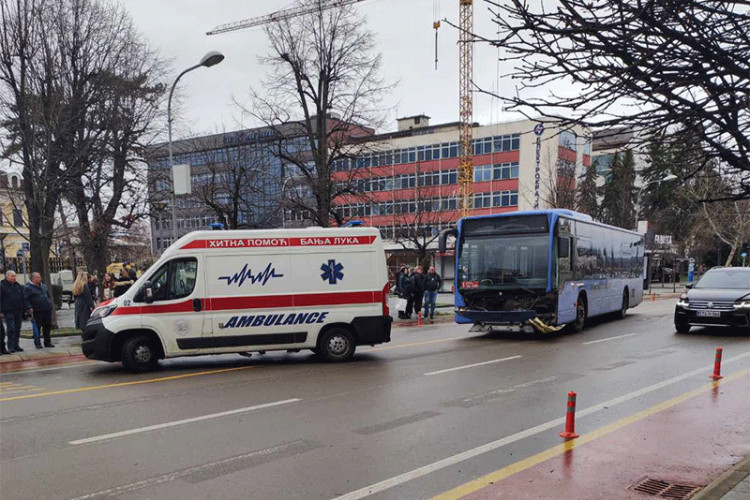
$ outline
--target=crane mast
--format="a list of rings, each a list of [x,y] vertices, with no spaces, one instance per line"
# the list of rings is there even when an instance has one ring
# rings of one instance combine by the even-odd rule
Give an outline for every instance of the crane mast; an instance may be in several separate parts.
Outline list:
[[[472,208],[471,197],[473,189],[473,162],[472,158],[473,118],[472,80],[473,68],[473,0],[459,0],[459,109],[460,121],[458,181],[459,185],[458,206],[461,216],[468,216]],[[218,26],[207,32],[207,35],[214,35],[267,24],[273,22],[281,21],[318,11],[355,4],[365,0],[318,0],[315,6],[299,6],[277,11],[267,15],[229,23]]]
[[[459,0],[459,107],[460,123],[459,146],[459,165],[458,172],[459,194],[458,206],[462,217],[469,215],[471,208],[471,198],[473,183],[472,139],[473,135],[472,125],[473,119],[472,83],[473,61],[473,0]]]

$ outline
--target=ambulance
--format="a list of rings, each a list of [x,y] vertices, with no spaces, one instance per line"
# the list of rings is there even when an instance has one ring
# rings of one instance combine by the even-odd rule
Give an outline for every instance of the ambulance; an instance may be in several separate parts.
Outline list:
[[[386,260],[379,231],[372,227],[268,230],[196,231],[184,236],[167,249],[156,263],[144,273],[125,294],[95,309],[82,335],[82,351],[88,358],[121,363],[130,371],[143,372],[155,369],[159,359],[210,354],[266,352],[276,350],[295,352],[308,348],[331,363],[351,360],[357,345],[374,345],[390,341],[391,319],[387,305],[388,287]]]

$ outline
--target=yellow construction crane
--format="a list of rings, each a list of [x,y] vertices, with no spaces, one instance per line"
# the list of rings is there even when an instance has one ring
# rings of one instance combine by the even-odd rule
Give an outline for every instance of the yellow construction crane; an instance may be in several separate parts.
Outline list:
[[[462,216],[469,215],[471,208],[471,197],[473,185],[472,141],[473,103],[472,95],[473,55],[473,0],[458,0],[459,4],[459,107],[460,125],[459,148],[459,167],[458,172],[459,194],[458,206]],[[207,32],[207,35],[214,35],[263,25],[292,18],[325,9],[341,7],[358,3],[366,0],[320,0],[316,6],[299,6],[277,11],[270,14],[220,25]],[[437,21],[433,26],[436,30],[441,25]]]

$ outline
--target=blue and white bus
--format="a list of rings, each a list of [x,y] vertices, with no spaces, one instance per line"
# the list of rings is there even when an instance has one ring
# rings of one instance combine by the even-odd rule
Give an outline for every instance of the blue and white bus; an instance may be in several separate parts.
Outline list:
[[[442,231],[439,241],[441,253],[446,250],[447,236],[456,237],[456,268],[454,290],[455,319],[457,323],[474,323],[473,331],[500,331],[551,332],[568,325],[576,332],[582,331],[587,318],[612,313],[624,318],[628,308],[638,305],[643,298],[644,239],[640,234],[594,221],[590,216],[569,210],[551,209],[467,217],[459,220],[458,227]]]

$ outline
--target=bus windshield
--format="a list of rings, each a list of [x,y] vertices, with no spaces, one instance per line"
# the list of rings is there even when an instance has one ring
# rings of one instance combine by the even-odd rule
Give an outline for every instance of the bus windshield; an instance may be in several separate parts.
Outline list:
[[[463,289],[476,288],[510,289],[517,288],[546,288],[548,271],[548,252],[549,238],[547,234],[512,236],[508,235],[473,237],[463,238],[459,260],[459,287]]]

